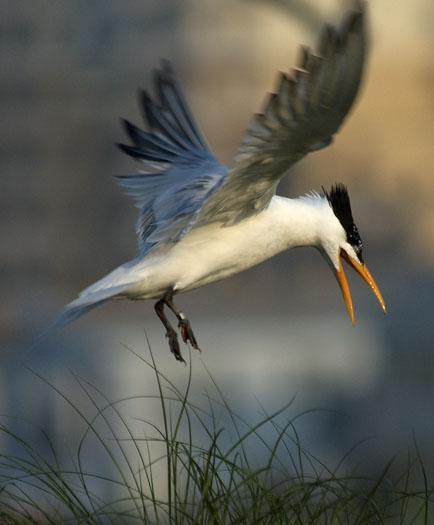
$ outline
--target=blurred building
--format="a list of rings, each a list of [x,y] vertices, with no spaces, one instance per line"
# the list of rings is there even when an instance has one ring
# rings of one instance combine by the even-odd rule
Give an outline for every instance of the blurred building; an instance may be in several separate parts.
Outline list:
[[[111,175],[134,172],[138,167],[112,145],[125,140],[118,116],[142,124],[136,95],[138,87],[151,87],[151,72],[163,56],[172,59],[193,109],[216,155],[228,164],[253,113],[259,111],[266,92],[273,89],[276,72],[295,65],[300,42],[313,46],[324,19],[335,22],[348,5],[344,0],[300,1],[221,0],[90,2],[4,0],[0,25],[1,100],[0,159],[3,187],[0,196],[2,253],[1,272],[0,332],[3,356],[16,356],[24,347],[24,341],[80,290],[135,254],[135,210],[116,185]],[[434,147],[434,67],[433,4],[431,0],[404,1],[378,0],[369,3],[371,26],[371,49],[364,86],[352,113],[332,146],[305,158],[282,184],[281,192],[295,196],[340,181],[349,186],[353,209],[365,246],[366,259],[387,303],[388,317],[384,318],[364,284],[350,277],[358,331],[345,330],[336,318],[349,322],[337,288],[328,268],[313,250],[299,250],[279,256],[232,279],[186,295],[180,302],[201,330],[204,361],[210,348],[216,349],[222,330],[233,330],[234,349],[230,349],[231,366],[244,368],[250,357],[244,341],[248,327],[264,325],[266,352],[257,351],[252,366],[256,377],[275,374],[266,364],[274,359],[280,368],[287,348],[296,346],[304,376],[310,379],[297,384],[299,395],[310,401],[315,376],[328,408],[342,407],[356,420],[347,440],[363,433],[380,435],[384,454],[408,441],[412,429],[424,436],[428,450],[433,430],[432,412],[434,376],[432,315],[434,310]],[[39,360],[48,369],[64,366],[62,352],[75,354],[66,341],[103,341],[104,326],[119,326],[119,338],[126,337],[121,326],[136,326],[135,336],[153,323],[151,305],[117,303],[95,312],[58,336],[63,342],[47,342],[50,360]],[[320,348],[339,369],[345,388],[335,390],[336,380],[321,380],[331,369],[318,369],[317,360],[306,357]],[[369,366],[359,373],[364,389],[350,393],[355,367],[338,365],[354,353],[358,364],[364,349],[359,341],[366,341]],[[25,407],[23,388],[1,393],[4,412]],[[296,319],[300,329],[295,341],[288,326],[270,330],[274,319]],[[89,360],[89,370],[99,369],[86,350],[77,360]],[[155,328],[156,338],[162,336],[161,352],[168,352],[162,332]],[[221,382],[227,377],[227,368],[219,369]],[[117,367],[111,351],[105,359]],[[26,350],[38,361],[38,350]],[[11,384],[21,386],[22,376]],[[240,322],[227,323],[228,316]],[[179,366],[168,360],[167,367]]]

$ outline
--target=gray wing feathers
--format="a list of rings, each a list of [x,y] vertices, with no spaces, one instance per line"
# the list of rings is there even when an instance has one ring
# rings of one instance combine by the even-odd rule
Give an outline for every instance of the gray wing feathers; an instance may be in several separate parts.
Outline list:
[[[174,122],[176,127],[183,130],[186,139],[190,142],[192,146],[201,149],[208,149],[207,145],[195,122],[184,97],[178,81],[172,70],[169,62],[163,60],[163,68],[155,72],[156,78],[155,85],[161,104],[162,111]]]
[[[274,195],[279,181],[291,165],[308,153],[327,146],[342,123],[356,96],[362,76],[365,52],[364,3],[356,0],[356,9],[348,14],[339,29],[325,26],[320,39],[317,54],[302,46],[297,68],[292,75],[280,74],[276,93],[270,95],[261,114],[256,115],[244,136],[230,171],[215,159],[195,123],[170,64],[163,60],[161,70],[155,72],[154,80],[157,102],[153,102],[146,92],[142,92],[141,98],[144,117],[151,131],[145,132],[125,120],[124,125],[133,145],[119,145],[124,152],[143,162],[145,168],[140,174],[119,176],[118,181],[135,200],[140,212],[137,227],[140,256],[145,254],[156,245],[177,241],[194,226],[216,221],[232,224],[264,209]]]
[[[140,212],[136,227],[139,240],[139,251],[142,256],[158,244],[176,241],[191,229],[197,217],[197,213],[208,196],[227,174],[227,168],[218,162],[209,150],[194,120],[180,89],[179,83],[168,61],[162,61],[162,69],[155,72],[154,79],[157,103],[153,102],[146,92],[140,93],[144,117],[151,131],[145,132],[127,121],[123,121],[127,133],[134,145],[118,144],[125,153],[144,163],[144,169],[138,174],[117,176],[119,184],[126,188],[126,193],[133,197]]]
[[[204,220],[212,216],[227,223],[238,221],[266,207],[274,194],[279,181],[291,165],[308,153],[327,146],[342,123],[356,96],[362,78],[365,50],[364,7],[363,2],[356,2],[357,9],[348,14],[338,30],[326,25],[320,38],[317,56],[306,47],[301,48],[298,66],[291,74],[280,74],[276,93],[270,94],[262,114],[256,115],[244,136],[229,173],[221,187],[215,191],[203,208],[200,217]]]

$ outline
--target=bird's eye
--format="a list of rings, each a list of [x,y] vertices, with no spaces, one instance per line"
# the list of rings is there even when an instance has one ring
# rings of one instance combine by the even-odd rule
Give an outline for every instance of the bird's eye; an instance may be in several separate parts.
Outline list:
[[[363,244],[361,239],[357,228],[354,224],[350,231],[347,234],[347,241],[353,248],[359,260],[362,264],[364,263],[362,253]]]

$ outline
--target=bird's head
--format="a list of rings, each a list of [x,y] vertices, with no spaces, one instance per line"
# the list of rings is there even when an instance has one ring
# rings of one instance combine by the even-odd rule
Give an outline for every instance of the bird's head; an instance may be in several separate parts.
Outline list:
[[[319,248],[334,272],[342,293],[352,324],[354,324],[354,315],[351,297],[348,285],[342,265],[342,258],[360,275],[371,288],[384,312],[386,312],[385,306],[382,296],[363,259],[362,250],[363,247],[361,238],[353,219],[348,192],[345,186],[341,184],[337,184],[331,187],[330,193],[323,189],[323,196],[327,201],[337,221],[334,221],[333,231],[324,236],[320,244]]]

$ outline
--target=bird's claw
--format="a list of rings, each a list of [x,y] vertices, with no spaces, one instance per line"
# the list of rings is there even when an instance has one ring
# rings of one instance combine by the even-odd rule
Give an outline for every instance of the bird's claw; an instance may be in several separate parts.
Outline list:
[[[168,338],[170,351],[171,351],[177,361],[179,361],[185,363],[185,361],[183,357],[182,356],[180,349],[177,335],[175,331],[174,330],[170,331],[168,330],[166,333],[166,337]]]
[[[182,338],[185,344],[189,341],[193,347],[201,352],[201,351],[198,345],[197,341],[191,328],[190,322],[186,319],[181,319],[178,326],[179,326]]]

